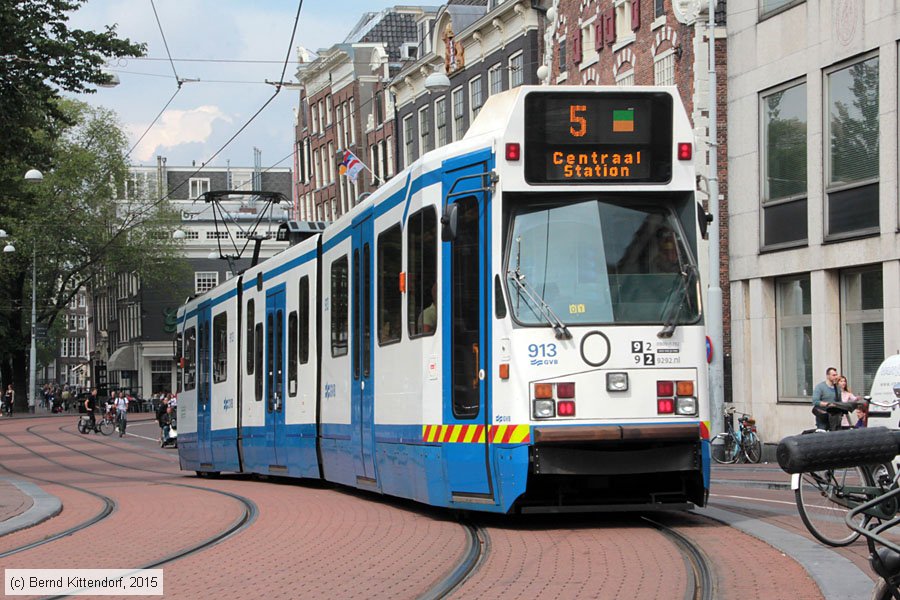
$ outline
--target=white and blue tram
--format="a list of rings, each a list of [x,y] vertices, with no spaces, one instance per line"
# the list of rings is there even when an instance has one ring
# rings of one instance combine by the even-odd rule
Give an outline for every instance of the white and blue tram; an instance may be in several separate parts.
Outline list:
[[[489,98],[465,138],[424,155],[330,226],[185,304],[179,314],[182,381],[178,401],[180,467],[200,473],[225,471],[317,478],[439,506],[498,512],[595,509],[607,506],[682,507],[705,504],[709,481],[709,424],[705,336],[696,263],[699,230],[690,124],[675,88],[521,87]]]

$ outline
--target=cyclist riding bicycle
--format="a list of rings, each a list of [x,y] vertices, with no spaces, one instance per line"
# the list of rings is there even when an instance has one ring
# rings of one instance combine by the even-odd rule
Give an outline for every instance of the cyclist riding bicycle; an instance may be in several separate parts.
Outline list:
[[[117,396],[114,403],[116,410],[116,419],[120,437],[124,436],[127,423],[127,413],[129,401],[124,392],[120,391]]]

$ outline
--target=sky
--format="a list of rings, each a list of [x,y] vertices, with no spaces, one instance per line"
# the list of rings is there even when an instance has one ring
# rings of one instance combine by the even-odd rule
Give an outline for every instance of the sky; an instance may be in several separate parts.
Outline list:
[[[80,100],[116,111],[132,147],[143,134],[143,140],[133,149],[130,159],[133,165],[156,165],[156,155],[166,156],[168,166],[188,166],[206,163],[216,166],[253,167],[253,148],[260,148],[262,167],[292,167],[293,128],[299,92],[285,88],[216,158],[211,158],[272,96],[277,89],[264,81],[279,81],[287,55],[290,59],[283,81],[295,82],[298,45],[314,52],[341,42],[366,11],[376,11],[398,3],[385,0],[343,0],[338,11],[334,2],[307,0],[303,3],[293,44],[289,46],[300,0],[108,0],[88,0],[78,11],[71,13],[69,27],[99,31],[115,23],[119,37],[147,44],[146,59],[118,59],[107,66],[121,78],[119,86],[76,96]],[[154,125],[149,126],[174,94],[172,101]],[[179,92],[175,73],[184,82]]]

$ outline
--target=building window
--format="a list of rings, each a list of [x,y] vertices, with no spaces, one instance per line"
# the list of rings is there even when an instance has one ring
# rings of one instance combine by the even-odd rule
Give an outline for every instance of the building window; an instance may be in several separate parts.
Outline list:
[[[346,150],[346,144],[344,143],[345,133],[345,126],[343,112],[344,114],[343,104],[339,104],[336,108],[335,122],[336,126],[336,138],[342,149]]]
[[[841,317],[844,366],[843,374],[847,376],[849,385],[856,395],[870,394],[873,381],[878,368],[885,357],[884,338],[883,293],[883,275],[881,265],[872,267],[841,272]]]
[[[560,40],[558,48],[558,68],[560,76],[564,75],[567,70],[567,62],[566,39],[564,38]]]
[[[579,68],[584,69],[597,62],[599,59],[596,42],[596,23],[595,18],[591,18],[581,26],[581,44],[582,60]]]
[[[436,125],[436,139],[437,147],[442,147],[448,143],[448,137],[446,113],[446,97],[444,96],[435,101],[434,109]]]
[[[322,187],[321,170],[321,165],[319,159],[319,153],[318,149],[313,151],[313,158],[315,170],[315,184],[314,182],[315,188]]]
[[[405,156],[405,166],[409,167],[415,159],[414,154],[414,134],[412,126],[412,115],[409,115],[403,118],[403,128]]]
[[[350,143],[355,145],[356,141],[356,129],[355,125],[356,121],[355,100],[354,97],[349,99],[348,122],[348,127],[350,138]]]
[[[632,0],[615,0],[615,17],[616,39],[619,43],[619,47],[635,39],[632,20],[633,13],[632,8]]]
[[[807,224],[807,112],[805,83],[779,89],[761,97],[762,148],[760,169],[762,178],[762,245],[766,247],[805,241],[808,237]]]
[[[202,194],[210,191],[210,178],[189,178],[189,194],[191,199],[196,199]]]
[[[218,285],[219,272],[195,272],[195,294],[201,294],[214,288]]]
[[[520,52],[510,57],[509,62],[509,69],[510,89],[523,85],[524,81],[524,54]]]
[[[332,112],[333,108],[332,99],[331,95],[326,95],[326,124],[330,126],[333,122],[333,117]]]
[[[760,0],[760,16],[764,16],[789,6],[801,3],[806,0]]]
[[[471,112],[470,122],[474,122],[474,120],[484,103],[483,82],[481,75],[469,81],[470,108]]]
[[[335,161],[335,153],[334,146],[333,142],[328,142],[328,169],[329,175],[328,179],[330,183],[334,183],[335,179],[336,170]]]
[[[629,68],[618,73],[616,77],[616,86],[630,86],[634,85],[634,72],[633,68]]]
[[[654,17],[657,18],[664,16],[665,12],[664,4],[665,4],[664,0],[654,0]]]
[[[489,94],[494,95],[503,91],[502,78],[502,65],[498,63],[489,69],[488,77],[489,79]]]
[[[402,269],[402,233],[399,223],[378,236],[378,319],[377,323],[379,345],[400,341],[402,328],[402,297],[400,287],[400,273]]]
[[[777,352],[779,399],[803,400],[807,401],[811,397],[813,386],[811,304],[810,279],[809,274],[801,276],[776,280],[776,315],[778,331]]]
[[[419,154],[420,156],[432,149],[431,144],[431,137],[428,111],[428,107],[427,105],[418,111],[419,139]]]
[[[666,86],[675,85],[675,68],[674,70],[675,55],[674,50],[669,50],[661,53],[654,59],[654,81],[655,85]]]
[[[827,236],[842,236],[879,231],[879,80],[878,76],[879,58],[874,56],[868,59],[827,73],[827,94],[826,137],[828,145],[826,190],[827,194]]]
[[[213,377],[214,383],[219,383],[227,380],[227,358],[228,354],[227,323],[227,313],[223,312],[214,317],[212,330],[213,338]]]
[[[453,127],[453,140],[461,140],[465,132],[465,121],[464,92],[462,86],[452,91]]]
[[[393,140],[391,136],[388,136],[385,141],[386,151],[387,173],[389,177],[393,176],[395,172],[394,163],[394,151]]]
[[[172,391],[172,361],[166,360],[151,360],[151,393],[155,395]]]
[[[344,256],[331,263],[331,351],[332,357],[336,357],[346,355],[348,351],[348,297],[349,293],[348,280],[348,258]]]
[[[409,217],[407,229],[407,289],[408,329],[410,337],[434,334],[434,325],[428,323],[429,319],[425,312],[426,307],[434,305],[436,310],[437,299],[431,296],[437,285],[437,218],[433,206],[421,210]]]

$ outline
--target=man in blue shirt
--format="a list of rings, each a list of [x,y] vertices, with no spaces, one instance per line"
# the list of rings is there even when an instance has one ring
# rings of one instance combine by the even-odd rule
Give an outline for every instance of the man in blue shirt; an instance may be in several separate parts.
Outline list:
[[[841,397],[837,384],[839,377],[837,370],[833,367],[829,367],[826,371],[826,379],[815,386],[812,397],[813,413],[816,419],[816,429],[830,430],[829,423],[829,415],[826,409],[831,403],[840,401]]]

